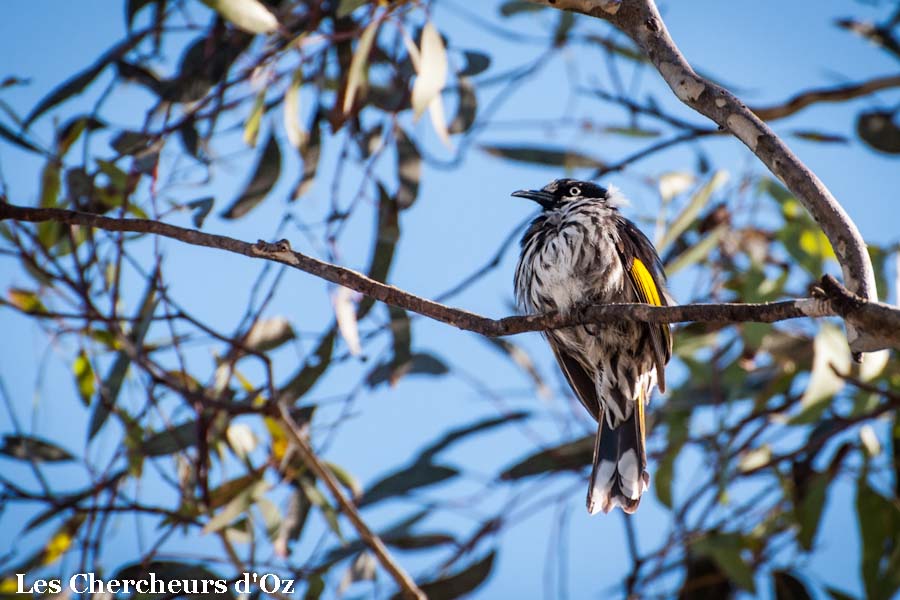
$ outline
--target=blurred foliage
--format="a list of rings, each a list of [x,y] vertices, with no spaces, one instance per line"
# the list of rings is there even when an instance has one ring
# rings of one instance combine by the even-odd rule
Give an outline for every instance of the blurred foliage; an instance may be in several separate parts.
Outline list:
[[[718,133],[665,112],[672,99],[625,95],[621,89],[576,90],[598,106],[615,105],[628,111],[629,121],[584,119],[575,125],[585,132],[651,144],[616,163],[576,149],[486,135],[492,112],[481,105],[487,91],[502,85],[504,97],[543,67],[545,54],[513,71],[496,72],[487,39],[481,48],[458,47],[432,18],[427,3],[353,0],[124,0],[127,36],[19,114],[4,102],[0,138],[44,163],[35,176],[39,206],[166,220],[184,212],[201,229],[213,218],[241,220],[274,201],[289,158],[301,165],[289,192],[282,227],[296,220],[296,205],[320,179],[332,187],[330,211],[322,226],[297,228],[320,241],[324,258],[334,261],[347,222],[368,201],[375,209],[368,276],[389,282],[402,235],[403,212],[417,203],[425,166],[455,168],[467,152],[596,176],[620,170],[667,145],[691,143]],[[45,223],[35,226],[4,222],[2,251],[15,257],[31,284],[6,289],[2,308],[38,322],[49,338],[71,340],[72,397],[53,401],[81,403],[90,416],[83,453],[17,429],[4,435],[0,454],[32,466],[38,487],[2,477],[2,503],[28,503],[37,514],[18,531],[38,552],[12,551],[0,559],[2,591],[23,571],[55,573],[63,556],[123,579],[152,571],[162,578],[230,579],[245,571],[273,571],[299,580],[306,598],[334,595],[374,577],[377,566],[325,490],[295,453],[279,423],[263,414],[266,403],[288,403],[316,447],[321,443],[311,391],[331,369],[339,369],[362,339],[385,339],[385,347],[347,397],[423,375],[430,386],[454,372],[450,359],[428,348],[405,311],[335,293],[335,322],[305,333],[294,318],[266,316],[266,301],[249,304],[245,320],[228,331],[218,331],[184,308],[165,282],[166,265],[179,256],[139,253],[140,238]],[[674,372],[682,371],[665,403],[651,406],[653,493],[670,520],[658,547],[631,548],[631,572],[621,574],[623,594],[716,599],[767,588],[778,599],[851,596],[804,575],[804,558],[814,554],[834,482],[854,485],[861,552],[845,558],[859,572],[869,598],[891,598],[900,590],[900,366],[881,352],[855,367],[834,323],[691,325],[677,327]],[[835,270],[834,252],[812,218],[780,183],[758,171],[732,178],[714,167],[697,143],[697,171],[659,175],[658,247],[670,274],[698,282],[692,300],[762,302],[804,295],[822,273]],[[431,529],[426,517],[453,507],[437,501],[415,510],[378,533],[392,551],[421,557],[417,578],[431,598],[455,598],[475,591],[500,567],[498,537],[521,517],[506,504],[475,529]],[[530,412],[501,411],[497,416],[448,431],[404,465],[386,466],[382,477],[362,490],[349,464],[328,466],[362,511],[461,478],[473,465],[451,466],[438,456],[450,446],[538,418]],[[487,489],[509,490],[521,503],[545,490],[558,490],[541,508],[571,501],[571,483],[586,481],[593,441],[569,426],[559,442],[507,460],[510,465],[481,483]],[[527,19],[541,19],[546,54],[587,45],[600,48],[617,68],[642,70],[646,63],[631,44],[607,28],[579,28],[577,18],[524,2],[501,2],[498,16],[512,28]],[[116,512],[155,522],[159,537],[125,565],[105,564],[101,550]],[[191,191],[212,182],[235,131],[253,155],[245,185],[229,200]],[[897,107],[868,107],[856,116],[856,131],[863,144],[886,154],[900,151]],[[202,532],[222,539],[222,559],[163,560],[157,556],[160,541],[173,537],[188,541]],[[153,99],[128,129],[106,118],[108,93],[124,85],[140,85]],[[554,393],[529,354],[510,339],[491,343],[541,397]],[[848,19],[837,24],[900,59],[896,17],[879,25]],[[61,495],[47,484],[44,469],[49,462],[83,467],[83,486]],[[273,375],[271,356],[302,338],[306,343],[300,367],[281,381]],[[887,264],[898,248],[871,246],[881,296],[889,292]],[[73,97],[106,86],[91,114],[65,112]],[[847,137],[796,129],[793,134],[808,143],[849,143]],[[184,357],[198,343],[216,358],[212,371]],[[45,145],[32,130],[53,117],[55,138]],[[327,531],[296,554],[316,518]],[[451,162],[432,158],[434,140],[453,149]],[[513,235],[490,263],[456,292],[497,266]],[[323,172],[322,155],[339,147],[337,167]],[[111,437],[116,448],[110,456],[91,450]],[[145,283],[137,298],[123,288],[136,277]],[[362,181],[354,192],[343,176],[354,168]],[[141,491],[148,480],[161,489],[146,499]],[[429,127],[412,126],[427,112]],[[177,45],[180,59],[165,60]],[[551,120],[540,127],[572,126]]]

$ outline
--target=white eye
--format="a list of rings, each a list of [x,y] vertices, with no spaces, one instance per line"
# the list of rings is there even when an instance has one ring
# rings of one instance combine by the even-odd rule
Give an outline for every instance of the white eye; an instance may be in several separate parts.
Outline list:
[[[581,194],[581,190],[578,186],[574,186],[569,189],[569,195],[573,197],[580,196]]]

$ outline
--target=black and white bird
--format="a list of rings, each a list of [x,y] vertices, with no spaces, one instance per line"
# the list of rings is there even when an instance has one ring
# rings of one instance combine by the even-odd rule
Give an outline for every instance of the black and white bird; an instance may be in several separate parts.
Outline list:
[[[651,242],[633,223],[621,215],[618,208],[626,201],[615,187],[604,188],[587,181],[560,178],[537,190],[520,190],[511,195],[536,201],[544,209],[533,221],[521,240],[521,253],[515,274],[515,293],[521,311],[532,314],[556,310],[565,313],[586,304],[633,302],[668,305],[662,264]],[[649,482],[645,444],[645,406],[655,385],[665,391],[665,367],[671,356],[672,340],[669,325],[624,321],[611,323],[577,326],[544,333],[567,380],[578,399],[598,423],[587,503],[589,514],[620,507],[627,513],[634,513]]]

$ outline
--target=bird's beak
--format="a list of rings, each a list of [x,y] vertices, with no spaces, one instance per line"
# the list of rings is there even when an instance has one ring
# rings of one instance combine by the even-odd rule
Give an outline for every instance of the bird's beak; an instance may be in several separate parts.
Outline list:
[[[543,190],[519,190],[512,193],[511,196],[525,198],[536,202],[545,208],[550,208],[554,202],[553,194]]]

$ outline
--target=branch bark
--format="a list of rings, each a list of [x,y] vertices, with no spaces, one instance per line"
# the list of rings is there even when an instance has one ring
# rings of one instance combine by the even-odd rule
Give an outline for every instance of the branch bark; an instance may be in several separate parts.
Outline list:
[[[831,243],[839,260],[846,286],[858,296],[872,302],[877,301],[874,271],[864,242],[855,224],[823,183],[758,116],[728,90],[699,76],[686,60],[670,35],[653,0],[528,0],[534,3],[604,19],[630,37],[653,64],[679,100],[710,119],[742,141],[766,166],[804,205],[817,222]],[[858,361],[863,352],[873,351],[884,347],[876,336],[859,330],[849,321],[847,327],[848,342]]]
[[[622,319],[655,323],[704,322],[708,323],[773,322],[796,318],[842,316],[850,326],[858,327],[876,340],[880,347],[900,347],[900,309],[885,304],[869,301],[851,292],[830,276],[823,279],[822,294],[818,297],[754,304],[694,304],[660,307],[643,304],[614,304],[592,305],[564,314],[554,312],[537,315],[515,316],[493,319],[417,296],[393,286],[376,281],[359,272],[319,260],[292,250],[286,240],[274,243],[258,242],[254,244],[232,238],[145,219],[115,218],[64,209],[22,207],[0,202],[0,221],[8,219],[29,222],[54,221],[74,226],[87,226],[112,231],[156,234],[194,245],[208,247],[281,263],[358,292],[386,304],[398,307],[465,330],[492,337],[547,330],[584,324],[614,322]]]

